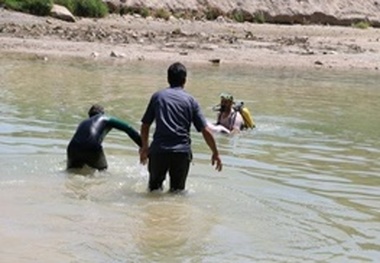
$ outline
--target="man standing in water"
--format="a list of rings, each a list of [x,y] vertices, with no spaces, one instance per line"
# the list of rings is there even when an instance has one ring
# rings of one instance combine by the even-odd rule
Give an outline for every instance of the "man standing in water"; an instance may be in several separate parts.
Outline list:
[[[102,143],[104,138],[112,128],[114,128],[126,132],[131,139],[139,146],[141,147],[141,138],[137,131],[127,123],[113,117],[106,116],[103,107],[95,104],[90,109],[88,113],[89,118],[80,123],[76,131],[67,148],[67,169],[74,168],[81,168],[86,165],[99,170],[104,170],[108,167],[105,155],[103,151]]]
[[[148,160],[149,182],[148,186],[150,191],[159,190],[163,190],[163,183],[166,177],[166,173],[169,172],[170,180],[170,191],[175,192],[184,190],[190,164],[192,157],[190,133],[191,124],[193,123],[198,132],[202,132],[203,137],[212,152],[211,161],[212,165],[216,165],[216,170],[222,171],[222,164],[213,135],[207,124],[197,101],[189,94],[184,89],[187,73],[185,66],[178,62],[173,64],[168,68],[167,75],[167,79],[170,86],[153,94],[142,118],[141,132],[142,146],[140,150],[140,162],[145,165]],[[154,120],[156,123],[156,127],[151,145],[148,147],[149,129]]]

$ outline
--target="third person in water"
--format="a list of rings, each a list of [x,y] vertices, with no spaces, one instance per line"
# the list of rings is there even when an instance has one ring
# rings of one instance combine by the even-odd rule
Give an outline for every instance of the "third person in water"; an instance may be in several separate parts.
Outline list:
[[[255,123],[247,107],[245,107],[243,101],[236,102],[231,94],[227,93],[222,93],[220,96],[220,104],[214,107],[213,109],[218,112],[217,119],[215,124],[208,123],[209,127],[215,132],[227,133],[227,134],[239,132],[239,131],[250,128],[255,128]]]
[[[238,111],[233,108],[234,103],[234,99],[232,95],[227,93],[222,93],[220,96],[220,107],[219,111],[217,118],[217,125],[221,125],[227,129],[231,132],[235,132],[239,131],[243,128],[244,122],[242,115]]]

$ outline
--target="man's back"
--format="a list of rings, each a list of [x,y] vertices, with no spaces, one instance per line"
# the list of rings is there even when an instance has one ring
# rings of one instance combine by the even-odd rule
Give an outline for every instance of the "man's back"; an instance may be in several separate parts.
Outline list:
[[[146,113],[143,117],[143,122],[151,124],[155,119],[156,123],[156,128],[153,142],[151,146],[151,151],[156,152],[186,152],[190,151],[190,146],[191,142],[190,137],[190,129],[192,121],[199,132],[204,127],[206,122],[200,111],[199,105],[191,95],[184,91],[182,87],[174,87],[172,88],[167,88],[157,92],[153,95],[147,109]]]
[[[81,168],[86,165],[99,170],[103,170],[107,168],[107,162],[101,144],[104,136],[104,132],[106,129],[106,123],[105,119],[102,114],[97,114],[93,116],[86,119],[80,123],[76,131],[67,148],[67,168]]]
[[[141,136],[142,146],[140,149],[140,163],[145,164],[149,158],[148,168],[149,174],[149,182],[148,186],[150,191],[159,190],[163,190],[163,183],[166,178],[166,174],[169,173],[170,179],[170,191],[175,192],[184,190],[192,158],[190,134],[191,123],[193,123],[196,129],[202,132],[203,137],[213,153],[211,162],[216,165],[217,169],[221,171],[222,165],[217,149],[215,141],[200,110],[199,105],[193,97],[183,90],[186,80],[187,72],[186,68],[183,64],[176,62],[169,66],[167,73],[167,77],[170,88],[159,91],[153,94],[142,118],[141,131]],[[149,129],[154,120],[156,123],[156,128],[153,140],[149,148]]]

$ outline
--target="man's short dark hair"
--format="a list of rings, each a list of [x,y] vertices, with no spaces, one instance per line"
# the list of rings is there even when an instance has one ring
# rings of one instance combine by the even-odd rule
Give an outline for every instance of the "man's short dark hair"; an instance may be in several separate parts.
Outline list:
[[[185,66],[179,62],[175,62],[177,63],[173,63],[168,69],[168,81],[170,85],[170,87],[183,87],[186,81],[187,71]]]
[[[89,117],[96,116],[94,115],[100,114],[104,114],[104,109],[101,105],[97,104],[93,104],[95,105],[92,105],[88,112]]]

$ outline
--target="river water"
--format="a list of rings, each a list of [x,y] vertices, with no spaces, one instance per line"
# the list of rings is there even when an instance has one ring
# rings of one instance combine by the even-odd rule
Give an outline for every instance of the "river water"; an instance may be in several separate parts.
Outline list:
[[[215,134],[225,167],[221,173],[216,172],[210,164],[210,152],[199,133],[192,132],[194,159],[184,195],[158,194],[147,194],[147,170],[138,163],[138,149],[126,135],[116,130],[109,132],[104,144],[109,164],[109,171],[88,176],[66,173],[65,168],[65,149],[78,123],[84,118],[91,103],[102,103],[109,114],[126,120],[139,130],[140,119],[151,94],[155,91],[166,86],[166,69],[170,63],[131,63],[71,60],[47,60],[2,56],[0,60],[0,162],[1,166],[0,187],[0,262],[378,262],[380,256],[380,76],[372,73],[360,72],[338,72],[319,70],[301,71],[259,70],[244,66],[220,66],[188,64],[189,75],[186,89],[198,99],[207,118],[212,121],[216,117],[211,107],[218,102],[218,95],[225,90],[233,93],[235,98],[243,100],[254,116],[258,128],[232,136]]]

